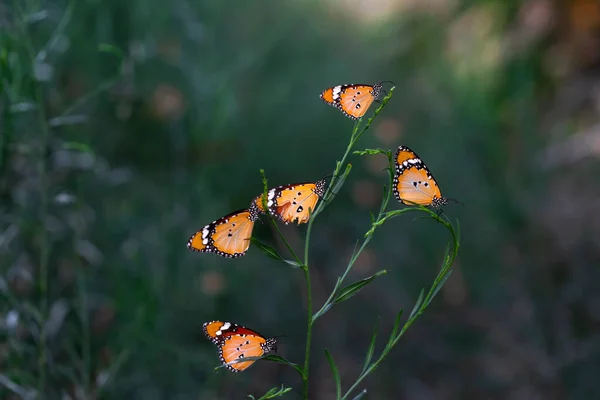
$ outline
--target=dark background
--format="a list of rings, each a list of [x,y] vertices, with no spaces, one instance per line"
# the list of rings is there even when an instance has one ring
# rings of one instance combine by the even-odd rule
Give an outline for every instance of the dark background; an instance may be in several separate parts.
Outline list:
[[[599,397],[600,355],[600,188],[598,181],[600,146],[600,3],[594,0],[463,1],[457,0],[230,1],[82,0],[76,2],[7,0],[0,4],[1,115],[0,178],[0,398],[14,399],[40,386],[39,363],[46,364],[46,397],[138,399],[241,399],[247,394],[258,396],[281,383],[296,389],[285,398],[299,398],[300,381],[294,371],[277,363],[261,362],[240,375],[219,369],[215,346],[202,336],[202,323],[216,318],[244,324],[266,335],[280,335],[280,354],[297,363],[303,362],[306,302],[302,272],[270,259],[253,246],[243,258],[232,260],[186,250],[188,236],[218,217],[246,206],[262,189],[259,168],[265,169],[271,185],[315,180],[331,172],[345,149],[354,123],[318,99],[321,90],[340,83],[396,82],[394,97],[357,146],[395,149],[400,143],[415,149],[432,170],[445,196],[461,200],[466,206],[448,205],[444,212],[461,223],[461,250],[451,279],[422,318],[412,327],[384,363],[363,385],[371,399],[589,399]],[[440,225],[408,215],[392,220],[380,229],[350,275],[353,281],[386,268],[389,272],[347,302],[335,307],[314,325],[311,399],[333,399],[335,387],[322,349],[327,346],[339,365],[344,389],[358,376],[377,315],[383,343],[400,308],[411,309],[421,288],[429,285],[439,267],[448,236]],[[312,234],[311,267],[316,307],[322,304],[348,260],[355,244],[369,227],[369,212],[377,212],[386,177],[384,156],[350,157],[354,169],[334,203],[319,216]],[[286,253],[268,224],[258,222],[253,235]],[[302,248],[306,226],[282,229],[295,248]],[[39,327],[45,321],[47,363],[40,361]]]

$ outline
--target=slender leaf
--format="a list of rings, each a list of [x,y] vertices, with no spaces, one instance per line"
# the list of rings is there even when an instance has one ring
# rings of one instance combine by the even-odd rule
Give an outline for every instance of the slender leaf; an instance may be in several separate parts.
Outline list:
[[[352,163],[349,163],[346,167],[345,171],[342,174],[338,179],[335,184],[335,186],[331,189],[333,195],[337,194],[339,190],[343,185],[348,176],[351,171],[352,167]]]
[[[363,398],[367,393],[367,390],[365,389],[363,389],[358,395],[353,398],[353,400],[359,400]]]
[[[395,340],[400,330],[400,323],[401,317],[403,313],[403,309],[401,309],[397,315],[394,324],[390,337],[386,346],[386,349],[390,349],[394,340]]]
[[[366,149],[352,152],[354,153],[352,154],[359,155],[370,155],[383,154],[387,156],[390,152],[390,151],[378,148],[379,149]]]
[[[373,334],[371,340],[365,359],[364,365],[361,374],[369,367],[372,357],[373,356],[378,332],[378,321],[377,321],[374,327]]]
[[[295,268],[302,267],[302,264],[295,261],[285,259],[278,254],[276,250],[269,246],[261,242],[257,239],[251,236],[251,241],[261,250],[271,258],[276,259],[274,260],[282,261],[290,265]]]
[[[340,378],[338,369],[334,361],[332,356],[329,351],[325,348],[325,354],[332,370],[333,375],[336,386],[336,399],[340,399],[341,397],[341,380]]]
[[[87,144],[78,142],[74,142],[70,141],[72,142],[67,142],[63,143],[62,147],[67,150],[74,150],[87,153],[93,153],[93,151]]]
[[[107,43],[101,43],[98,48],[100,52],[103,52],[112,54],[122,59],[124,58],[124,54],[122,50],[115,46]]]
[[[438,284],[435,288],[433,292],[426,305],[427,306],[430,304],[433,299],[444,285],[450,276],[453,270],[448,270],[446,274]]]
[[[323,308],[313,315],[312,319],[312,323],[314,323],[315,320],[327,312],[332,307],[332,303],[330,303],[328,304],[323,306]]]
[[[333,302],[336,304],[347,300],[353,296],[365,286],[375,279],[375,278],[388,272],[386,270],[382,270],[371,276],[351,284],[343,288]]]
[[[271,399],[282,396],[282,395],[291,391],[293,389],[285,387],[282,384],[281,388],[277,388],[277,387],[272,388],[266,393],[258,399],[255,400],[266,400]],[[247,397],[254,400],[255,398],[254,396],[250,395]]]
[[[409,320],[413,318],[413,317],[419,310],[423,301],[424,295],[424,290],[422,289],[416,302],[414,307],[409,316]]]

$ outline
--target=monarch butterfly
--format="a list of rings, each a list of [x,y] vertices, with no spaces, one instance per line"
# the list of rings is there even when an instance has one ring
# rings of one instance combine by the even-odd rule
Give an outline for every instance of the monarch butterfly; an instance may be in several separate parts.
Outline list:
[[[260,357],[277,351],[277,344],[275,338],[266,338],[254,331],[234,323],[218,321],[211,321],[203,324],[203,330],[206,337],[218,346],[218,352],[220,360],[226,368],[233,372],[243,371],[252,365],[257,360],[252,360],[241,362],[234,362],[247,357]]]
[[[414,204],[426,206],[437,207],[447,204],[448,199],[442,197],[440,189],[433,176],[427,167],[414,151],[405,146],[399,146],[396,153],[395,172],[393,190],[395,196],[402,204]]]
[[[251,205],[249,209],[238,210],[211,223],[196,232],[188,241],[187,245],[188,249],[204,253],[215,253],[223,257],[234,258],[243,256],[249,247],[254,223],[258,217],[259,212],[255,205]]]
[[[277,217],[286,224],[293,222],[300,224],[307,223],[309,219],[309,208],[313,212],[318,201],[324,194],[326,186],[326,180],[324,179],[313,183],[298,183],[281,186],[271,189],[267,193],[267,205],[269,212]],[[253,202],[261,212],[265,212],[262,200],[264,195],[259,195]]]
[[[357,119],[362,117],[367,111],[370,106],[379,96],[383,90],[382,82],[373,85],[363,84],[345,84],[332,87],[325,90],[320,94],[320,98],[326,103],[339,109],[343,114],[352,119]]]

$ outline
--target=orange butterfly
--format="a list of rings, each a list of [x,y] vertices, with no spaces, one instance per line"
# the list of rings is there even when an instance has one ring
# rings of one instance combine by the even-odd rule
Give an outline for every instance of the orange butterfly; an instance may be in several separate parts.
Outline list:
[[[383,90],[382,85],[383,81],[374,85],[362,84],[345,84],[332,87],[325,90],[320,94],[320,98],[326,103],[339,109],[343,114],[352,119],[357,119],[362,117],[371,105],[380,95]]]
[[[234,258],[243,256],[249,247],[254,224],[259,215],[259,211],[254,204],[248,209],[238,210],[211,223],[196,232],[189,240],[187,244],[188,249],[204,253],[215,253],[221,256],[229,258]]]
[[[277,351],[277,344],[275,338],[266,338],[254,331],[239,325],[233,323],[218,321],[211,321],[203,324],[203,330],[208,339],[218,346],[219,359],[229,371],[237,372],[242,371],[250,367],[257,360],[252,360],[241,362],[235,362],[246,357],[260,357]]]
[[[270,189],[267,193],[267,206],[271,214],[276,216],[285,223],[296,222],[299,224],[307,223],[309,219],[309,211],[314,213],[317,202],[324,194],[326,187],[326,180],[322,179],[314,183],[301,183],[291,184]],[[262,200],[264,195],[259,195],[253,202],[261,212],[265,212]]]
[[[395,172],[393,190],[395,196],[402,204],[430,206],[434,208],[447,204],[448,199],[442,197],[440,189],[434,178],[426,166],[414,151],[405,146],[399,146],[396,153]]]

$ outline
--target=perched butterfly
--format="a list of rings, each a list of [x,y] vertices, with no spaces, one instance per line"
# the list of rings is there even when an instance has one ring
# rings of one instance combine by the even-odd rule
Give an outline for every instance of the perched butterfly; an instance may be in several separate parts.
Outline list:
[[[431,173],[423,162],[414,151],[405,146],[399,146],[396,155],[395,171],[393,191],[396,198],[402,203],[410,205],[415,204],[426,206],[437,207],[447,204],[448,200],[442,196],[439,187]]]
[[[352,119],[357,119],[363,116],[371,105],[380,95],[383,90],[382,85],[383,81],[374,85],[362,84],[345,84],[332,87],[325,90],[320,94],[320,98],[326,103],[337,108],[348,117]]]
[[[215,253],[223,257],[232,258],[243,256],[249,247],[254,224],[260,212],[254,204],[248,209],[239,210],[221,218],[205,226],[194,234],[188,241],[187,246],[190,250],[206,253]]]
[[[253,364],[256,360],[252,360],[241,362],[233,362],[246,357],[260,357],[277,351],[277,344],[275,338],[266,338],[256,332],[242,326],[230,322],[214,321],[204,323],[203,330],[208,339],[218,346],[218,351],[220,360],[229,371],[237,372],[245,370]]]
[[[267,192],[267,205],[269,212],[277,217],[285,223],[296,222],[299,224],[307,223],[309,219],[309,208],[314,213],[317,202],[324,194],[326,187],[326,180],[322,179],[314,183],[299,183],[281,186],[271,189]],[[262,201],[264,195],[259,195],[253,202],[261,212],[265,212]]]

